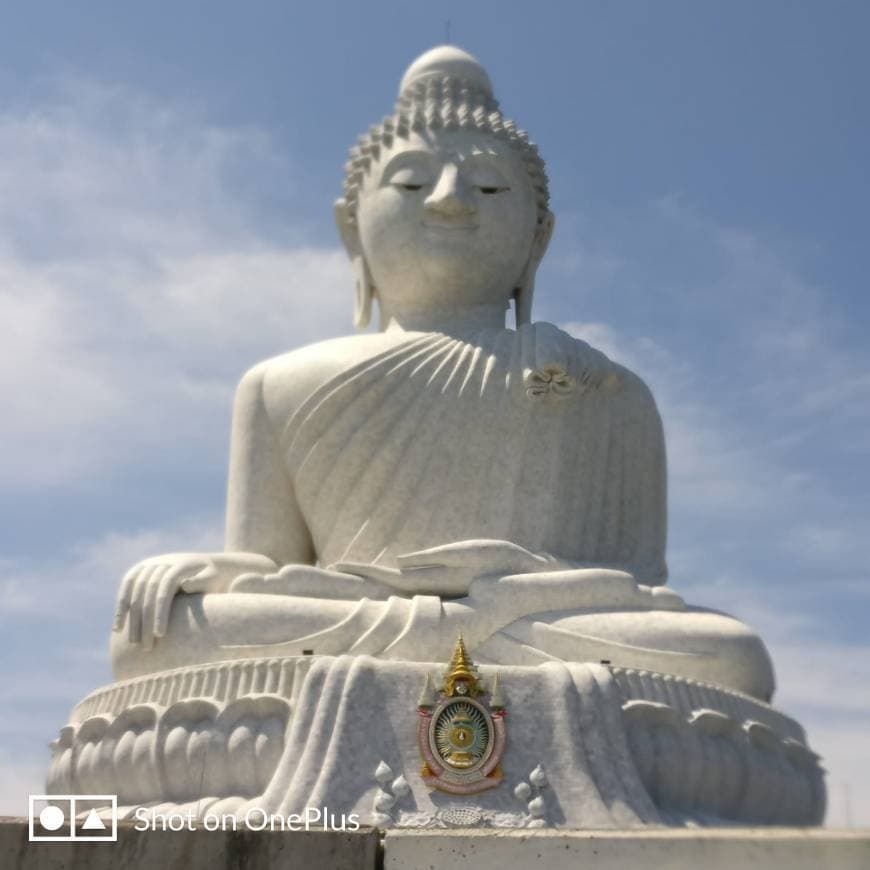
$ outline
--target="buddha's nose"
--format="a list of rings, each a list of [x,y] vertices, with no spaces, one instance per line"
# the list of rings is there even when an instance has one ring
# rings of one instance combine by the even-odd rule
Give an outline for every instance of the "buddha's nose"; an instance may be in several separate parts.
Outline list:
[[[427,210],[438,215],[451,218],[470,215],[476,210],[472,191],[463,180],[456,164],[446,164],[442,170],[432,193],[423,201]]]

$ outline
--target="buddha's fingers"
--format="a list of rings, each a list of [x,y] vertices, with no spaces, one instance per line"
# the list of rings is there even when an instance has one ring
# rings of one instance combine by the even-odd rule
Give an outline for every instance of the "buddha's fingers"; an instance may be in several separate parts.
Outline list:
[[[137,574],[131,594],[129,606],[128,623],[129,641],[134,644],[141,644],[143,627],[142,623],[144,599],[150,577],[159,569],[159,565],[146,565]]]
[[[170,612],[172,604],[181,586],[184,575],[190,572],[190,565],[179,565],[171,568],[161,577],[157,591],[155,602],[154,625],[154,632],[155,638],[164,637],[167,631]],[[184,591],[197,591],[192,588]],[[195,578],[189,578],[188,582]]]
[[[338,572],[346,576],[348,575],[367,579],[392,586],[398,581],[401,576],[400,572],[395,569],[382,566],[346,561],[340,561],[329,566],[330,571]]]
[[[143,566],[139,563],[128,571],[123,578],[113,621],[113,631],[119,631],[123,625],[124,619],[129,609],[135,582]]]
[[[472,585],[468,596],[483,605],[492,606],[502,613],[519,616],[563,609],[651,607],[650,596],[642,592],[631,574],[619,570],[591,568],[562,571],[479,578]]]
[[[301,565],[284,566],[278,573],[265,575],[253,573],[244,574],[235,579],[230,588],[231,592],[246,593],[270,594],[342,600],[358,600],[364,597],[381,600],[388,598],[391,590],[386,586],[374,580],[334,570]]]
[[[139,644],[141,641],[141,614],[136,610],[132,608],[128,612],[127,624],[128,626],[128,639],[131,644]]]
[[[586,608],[635,609],[645,607],[644,598],[631,575],[619,570],[592,568],[500,576],[486,576],[476,579],[472,584],[467,598],[443,604],[445,615],[463,631],[467,641],[474,644],[481,643],[497,631],[521,617],[562,610],[582,610]]]
[[[144,650],[151,650],[154,646],[156,603],[161,581],[169,567],[162,565],[155,568],[153,572],[149,577],[142,594],[141,607],[141,619],[142,629],[141,640]]]
[[[417,568],[410,568],[401,572],[370,565],[351,563],[338,563],[335,568],[371,579],[388,588],[389,592],[399,592],[408,597],[419,594],[456,596],[466,594],[472,577],[478,572],[467,568],[451,568],[440,565],[428,565]]]
[[[401,573],[397,569],[379,565],[349,561],[340,561],[330,565],[328,569],[330,571],[339,572],[344,575],[351,575],[382,580],[389,583]]]
[[[547,559],[536,555],[522,547],[507,541],[483,539],[456,542],[398,556],[397,561],[402,571],[415,570],[440,566],[467,569],[474,574],[531,571],[540,571],[549,564]]]

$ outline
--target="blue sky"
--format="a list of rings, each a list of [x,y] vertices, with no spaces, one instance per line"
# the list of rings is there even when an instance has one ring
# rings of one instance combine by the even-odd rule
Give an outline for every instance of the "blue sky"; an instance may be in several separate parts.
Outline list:
[[[4,670],[0,700],[0,812],[22,811],[28,791],[40,790],[50,741],[75,701],[110,678],[107,655],[109,621],[119,577],[138,558],[166,551],[220,546],[231,391],[243,370],[266,356],[351,329],[351,277],[331,222],[346,150],[359,133],[390,110],[401,73],[414,56],[443,40],[448,17],[453,39],[487,65],[503,108],[539,142],[551,179],[557,233],[539,276],[535,317],[563,325],[638,371],[653,387],[665,421],[670,469],[671,585],[695,603],[726,609],[753,624],[768,642],[779,674],[778,706],[799,717],[830,770],[830,825],[870,824],[870,650],[866,543],[870,536],[870,356],[865,339],[870,313],[866,284],[870,134],[866,104],[870,7],[861,2],[628,2],[538,3],[419,3],[35,3],[6,10],[0,41],[0,387],[4,403],[0,465],[0,623]]]

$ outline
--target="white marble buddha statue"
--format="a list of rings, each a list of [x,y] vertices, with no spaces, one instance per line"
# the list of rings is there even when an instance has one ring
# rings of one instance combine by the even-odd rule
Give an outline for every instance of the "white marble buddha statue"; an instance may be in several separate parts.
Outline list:
[[[444,661],[460,630],[476,662],[521,665],[551,660],[608,662],[708,681],[767,700],[774,690],[771,664],[760,638],[735,618],[687,605],[665,585],[666,477],[662,427],[653,397],[639,377],[553,325],[531,322],[534,277],[553,230],[544,164],[525,134],[501,116],[487,74],[473,57],[451,46],[425,53],[406,71],[394,113],[367,133],[350,154],[343,198],[336,205],[337,224],[354,268],[357,326],[365,327],[376,304],[382,330],[313,344],[256,365],[239,384],[233,415],[225,553],[154,556],[133,567],[122,582],[111,649],[117,679],[203,662],[255,656],[354,653],[411,661]],[[517,328],[504,326],[512,302]]]

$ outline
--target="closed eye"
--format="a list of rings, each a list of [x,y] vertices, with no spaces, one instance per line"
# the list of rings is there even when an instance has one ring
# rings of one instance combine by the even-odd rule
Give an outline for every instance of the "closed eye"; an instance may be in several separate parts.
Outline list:
[[[421,184],[402,184],[398,186],[401,186],[404,190],[411,191],[417,191],[421,189],[423,185]]]
[[[493,195],[510,189],[506,187],[490,186],[480,186],[479,188],[480,192],[486,195]]]

